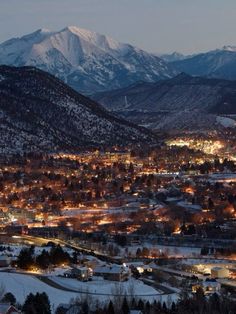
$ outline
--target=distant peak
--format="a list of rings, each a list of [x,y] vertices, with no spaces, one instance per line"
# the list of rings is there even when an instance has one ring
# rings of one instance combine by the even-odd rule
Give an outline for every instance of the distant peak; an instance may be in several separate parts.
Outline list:
[[[110,37],[96,32],[74,26],[68,26],[61,31],[62,32],[68,32],[74,34],[79,37],[84,39],[85,40],[93,43],[103,49],[109,48],[112,49],[119,49],[129,46],[126,44],[122,44]]]
[[[190,79],[191,78],[193,77],[189,75],[184,72],[182,72],[170,80],[173,82],[183,82]]]
[[[175,77],[176,78],[180,78],[180,79],[184,78],[188,78],[192,77],[188,74],[184,72],[182,72]]]
[[[72,32],[75,31],[80,31],[83,29],[81,28],[76,26],[70,25],[72,26],[67,26],[66,25],[65,30],[68,30]]]
[[[38,29],[36,32],[36,33],[40,33],[44,34],[47,33],[51,33],[51,30],[50,30],[46,28],[40,28],[42,29]]]
[[[86,29],[80,28],[76,26],[68,26],[61,31],[65,31],[73,33],[80,36],[86,37],[90,37],[96,34],[96,33]]]
[[[171,53],[171,55],[176,56],[185,56],[185,55],[177,51],[175,51]]]
[[[75,26],[67,26],[63,29],[61,30],[63,31],[67,31],[74,32],[79,30],[79,28]]]
[[[236,46],[226,45],[224,46],[223,46],[222,50],[236,52]]]

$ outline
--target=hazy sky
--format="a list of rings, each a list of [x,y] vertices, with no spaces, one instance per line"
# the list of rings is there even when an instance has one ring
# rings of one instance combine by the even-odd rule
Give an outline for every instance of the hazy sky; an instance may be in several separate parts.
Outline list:
[[[69,25],[73,25],[85,28],[109,35],[118,40],[124,42],[128,42],[137,46],[153,52],[164,52],[177,51],[188,53],[208,50],[220,47],[224,45],[236,45],[236,0],[0,0],[0,42],[18,36],[28,33],[40,28],[48,28],[52,30],[59,30]]]

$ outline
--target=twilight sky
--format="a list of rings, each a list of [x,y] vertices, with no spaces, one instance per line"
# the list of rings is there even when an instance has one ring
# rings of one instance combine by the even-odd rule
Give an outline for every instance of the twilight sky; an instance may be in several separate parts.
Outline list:
[[[177,51],[186,53],[190,53],[209,50],[221,47],[224,45],[236,45],[236,0],[0,0],[0,42],[10,38],[20,36],[34,31],[40,28],[48,28],[52,30],[60,30],[66,26],[73,25],[96,31],[110,36],[117,40],[130,43],[149,51],[158,53]]]

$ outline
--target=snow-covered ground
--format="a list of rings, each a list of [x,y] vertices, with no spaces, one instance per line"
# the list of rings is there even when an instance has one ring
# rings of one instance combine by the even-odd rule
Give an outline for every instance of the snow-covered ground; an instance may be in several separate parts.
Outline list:
[[[0,272],[0,285],[3,285],[5,289],[5,292],[10,292],[14,294],[18,302],[22,304],[29,293],[46,292],[49,297],[52,307],[55,310],[57,306],[61,303],[68,303],[71,299],[80,296],[76,293],[67,292],[65,291],[56,289],[42,282],[36,278],[32,276],[12,273],[6,273]]]
[[[225,117],[219,116],[217,116],[216,119],[217,122],[223,126],[227,128],[228,127],[233,128],[231,127],[236,127],[236,121],[233,119]]]
[[[182,207],[190,211],[194,212],[198,212],[202,210],[201,206],[199,205],[192,204],[185,201],[181,201],[177,203],[177,205]]]
[[[6,245],[0,245],[1,246],[5,247],[5,250],[0,251],[0,256],[4,255],[5,256],[14,257],[18,257],[19,254],[23,247],[28,248],[30,247],[27,245],[23,245],[22,247],[22,244],[18,245],[8,244]],[[35,246],[34,249],[35,255],[37,255],[41,254],[42,251],[45,250],[49,252],[51,249],[50,245],[46,247],[42,246]],[[66,247],[62,247],[64,248],[62,249],[71,255],[71,254],[75,251],[71,249]]]
[[[196,247],[189,247],[173,246],[157,245],[146,242],[143,243],[139,245],[137,245],[129,246],[128,249],[134,257],[138,248],[142,249],[144,247],[148,248],[150,251],[151,254],[152,252],[153,251],[158,250],[159,252],[167,254],[170,257],[179,257],[177,256],[186,257],[195,257],[200,255],[201,251],[201,249]]]
[[[74,279],[54,276],[49,278],[64,287],[70,289],[77,290],[83,292],[93,293],[102,296],[106,295],[110,296],[113,294],[119,294],[119,291],[122,291],[122,295],[128,295],[132,294],[139,297],[146,297],[144,296],[153,297],[158,296],[161,292],[143,283],[142,281],[131,278],[130,280],[123,282],[117,282],[105,280],[101,277],[93,277],[93,281],[83,282]]]
[[[102,302],[109,300],[113,295],[101,295],[103,294],[110,294],[120,290],[124,295],[127,291],[133,291],[132,282],[134,282],[134,295],[145,300],[149,300],[151,303],[153,300],[168,301],[175,300],[178,298],[178,294],[166,295],[162,295],[153,288],[139,281],[132,279],[129,281],[121,284],[124,289],[119,289],[119,282],[116,286],[115,282],[111,282],[103,280],[96,280],[85,283],[72,279],[68,279],[57,277],[49,277],[59,284],[72,289],[77,289],[82,288],[85,294],[69,292],[54,288],[42,282],[35,277],[28,275],[0,272],[0,285],[4,286],[6,292],[10,292],[14,294],[18,302],[22,304],[29,293],[45,292],[49,297],[53,312],[54,312],[58,305],[62,303],[69,303],[73,299],[86,295],[88,291],[101,294],[99,295],[90,295],[92,300]]]

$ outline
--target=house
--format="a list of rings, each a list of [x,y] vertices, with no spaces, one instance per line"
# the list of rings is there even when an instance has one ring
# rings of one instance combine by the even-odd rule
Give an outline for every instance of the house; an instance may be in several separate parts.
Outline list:
[[[148,272],[152,272],[159,271],[160,270],[160,266],[159,266],[153,261],[151,262],[150,263],[146,265],[146,269]]]
[[[219,292],[221,288],[221,284],[214,279],[206,279],[204,282],[196,284],[192,286],[192,292],[195,293],[200,288],[202,288],[205,294],[211,294]]]
[[[229,270],[227,268],[219,267],[213,267],[211,270],[211,277],[214,278],[228,278],[229,276]]]
[[[8,303],[0,303],[0,314],[14,314],[21,313],[17,308]]]
[[[82,265],[87,267],[93,269],[98,266],[100,262],[97,259],[93,258],[88,259],[86,258],[82,258],[78,257],[78,260]]]
[[[127,266],[121,265],[108,265],[97,267],[94,270],[94,275],[98,276],[102,276],[105,280],[118,281],[125,281],[129,279],[130,274],[130,270]]]
[[[8,267],[11,263],[11,259],[7,256],[3,255],[1,256],[0,257],[0,267]]]
[[[136,269],[140,275],[141,274],[145,272],[145,271],[150,272],[152,272],[152,268],[149,265],[151,264],[147,265],[146,265],[142,262],[132,262],[134,263],[130,263],[130,268],[132,269]]]
[[[5,232],[9,235],[14,234],[12,235],[19,234],[28,234],[28,226],[24,225],[7,225],[5,228]]]
[[[221,284],[215,280],[213,279],[209,279],[205,281],[204,281],[202,285],[203,291],[204,289],[205,294],[209,294],[219,292],[221,288]]]
[[[79,267],[77,268],[75,267],[70,270],[66,271],[64,274],[65,277],[72,278],[77,278],[79,280],[83,281],[87,281],[91,279],[93,274],[92,269],[87,267]]]

